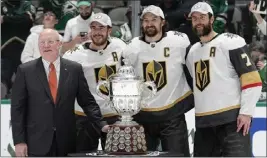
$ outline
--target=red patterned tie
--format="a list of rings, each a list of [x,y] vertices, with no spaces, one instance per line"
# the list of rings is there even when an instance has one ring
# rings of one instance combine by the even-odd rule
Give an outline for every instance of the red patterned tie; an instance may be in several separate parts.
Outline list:
[[[57,89],[57,79],[55,67],[53,63],[51,63],[49,67],[50,68],[49,75],[49,85],[50,89],[54,102],[55,103],[56,103]]]

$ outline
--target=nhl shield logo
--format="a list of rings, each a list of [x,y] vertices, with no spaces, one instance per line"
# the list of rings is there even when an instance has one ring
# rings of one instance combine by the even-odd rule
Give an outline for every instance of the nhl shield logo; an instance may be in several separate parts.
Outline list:
[[[210,83],[210,64],[209,60],[201,60],[197,62],[196,61],[194,65],[195,67],[195,84],[197,88],[201,91],[203,91]]]
[[[103,67],[97,68],[94,69],[95,73],[96,82],[98,83],[100,81],[106,81],[113,75],[115,75],[116,71],[116,65],[112,65],[110,66],[104,65]],[[108,91],[107,87],[103,86],[100,87],[100,92],[105,95],[109,95],[109,91]]]
[[[153,60],[153,61],[147,63],[143,63],[143,72],[144,80],[147,81],[154,81],[155,85],[156,83],[157,91],[159,91],[166,86],[167,82],[166,71],[166,63],[164,61],[158,62]]]

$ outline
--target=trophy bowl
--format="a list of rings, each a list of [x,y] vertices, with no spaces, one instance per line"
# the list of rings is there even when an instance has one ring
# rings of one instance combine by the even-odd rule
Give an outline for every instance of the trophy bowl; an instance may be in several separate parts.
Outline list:
[[[147,107],[146,101],[154,96],[155,96],[157,90],[154,82],[149,81],[145,82],[138,76],[136,76],[134,69],[131,65],[128,64],[127,60],[124,60],[125,65],[120,67],[116,75],[112,76],[108,81],[100,81],[96,87],[96,91],[98,95],[108,101],[110,106],[121,116],[121,120],[112,125],[108,132],[105,147],[105,151],[111,154],[145,154],[147,151],[144,128],[133,120],[132,116],[138,113],[142,108]],[[105,86],[109,91],[109,95],[107,96],[102,94],[100,91],[101,86]],[[151,86],[151,91],[146,88]]]

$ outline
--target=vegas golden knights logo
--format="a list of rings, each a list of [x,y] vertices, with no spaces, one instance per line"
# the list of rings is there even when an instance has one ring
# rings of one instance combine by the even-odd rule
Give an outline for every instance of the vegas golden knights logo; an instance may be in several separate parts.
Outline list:
[[[144,80],[147,81],[154,81],[155,85],[156,83],[157,91],[158,91],[162,89],[167,83],[166,70],[166,63],[164,61],[160,62],[154,61],[154,60],[148,63],[143,63],[143,72]]]
[[[195,83],[197,88],[201,91],[202,91],[209,85],[210,81],[210,65],[209,60],[201,60],[197,62],[195,62]]]
[[[104,65],[103,67],[97,68],[94,69],[95,73],[96,80],[97,84],[99,81],[105,81],[109,79],[112,75],[115,75],[116,71],[116,65],[112,65],[110,66]],[[104,94],[105,95],[109,95],[109,91],[108,91],[107,87],[103,86],[100,87],[100,92]]]

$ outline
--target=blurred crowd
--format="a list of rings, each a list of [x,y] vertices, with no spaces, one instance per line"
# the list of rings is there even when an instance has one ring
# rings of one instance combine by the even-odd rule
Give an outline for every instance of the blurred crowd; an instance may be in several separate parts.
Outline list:
[[[90,0],[86,1],[81,5],[77,5],[80,0],[33,0],[29,1],[23,0],[1,0],[1,99],[10,98],[11,93],[12,82],[15,76],[17,67],[21,64],[36,58],[40,57],[37,43],[40,32],[45,28],[55,28],[61,35],[60,39],[64,42],[60,52],[63,53],[79,44],[89,40],[87,34],[90,34],[88,23],[92,14],[100,12],[108,14],[112,21],[112,36],[119,38],[127,42],[133,38],[132,32],[132,4],[135,1],[119,0]],[[208,0],[207,2],[211,5],[216,18],[213,27],[217,33],[229,32],[241,35],[250,46],[251,56],[260,73],[264,85],[263,91],[266,91],[266,51],[265,47],[266,41],[266,16],[263,14],[257,14],[252,12],[254,4],[248,0],[244,1],[236,0]],[[152,4],[159,6],[164,12],[167,22],[166,30],[174,30],[186,33],[193,44],[199,41],[199,38],[192,32],[190,18],[187,17],[191,7],[200,0],[141,0],[141,6],[140,13],[144,7]],[[260,24],[265,22],[265,27],[261,27]],[[79,31],[74,31],[76,30],[77,26]]]

